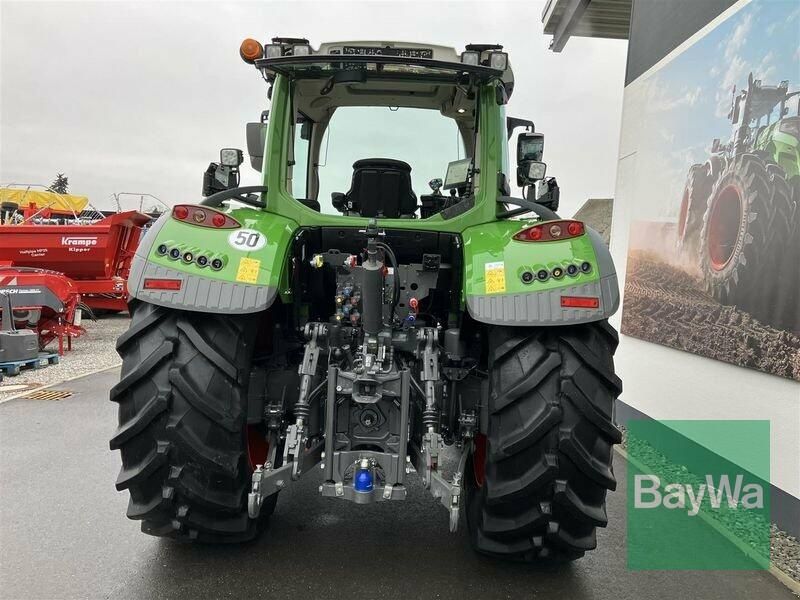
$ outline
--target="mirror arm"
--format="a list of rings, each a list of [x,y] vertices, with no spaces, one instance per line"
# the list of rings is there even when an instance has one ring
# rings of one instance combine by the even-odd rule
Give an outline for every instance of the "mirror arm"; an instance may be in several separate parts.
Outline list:
[[[510,204],[522,207],[517,209],[507,210],[497,214],[498,218],[508,218],[521,215],[527,212],[533,212],[544,220],[557,220],[561,218],[558,214],[548,208],[537,203],[522,199],[508,196],[501,196],[497,198],[497,202],[501,204]]]
[[[204,199],[200,204],[204,206],[216,207],[221,206],[224,201],[234,199],[257,208],[266,208],[266,204],[259,199],[250,197],[249,194],[266,193],[268,190],[267,186],[258,185],[260,186],[249,186],[229,189],[211,195]]]
[[[531,132],[535,131],[535,126],[533,121],[526,119],[519,118],[513,117],[507,117],[506,121],[507,131],[507,139],[510,141],[511,138],[515,129],[520,127],[524,127]]]

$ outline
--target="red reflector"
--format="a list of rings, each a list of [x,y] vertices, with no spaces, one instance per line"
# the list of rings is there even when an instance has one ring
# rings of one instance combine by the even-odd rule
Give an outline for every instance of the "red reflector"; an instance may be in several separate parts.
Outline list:
[[[570,236],[576,236],[580,235],[584,233],[584,227],[582,222],[576,221],[572,221],[568,224],[567,229]]]
[[[150,279],[146,278],[144,281],[143,288],[147,290],[159,290],[180,291],[182,284],[182,280],[178,279]]]
[[[189,213],[189,209],[185,206],[178,205],[173,208],[173,216],[180,220],[184,220],[188,217]]]
[[[595,309],[599,308],[600,303],[599,298],[593,297],[584,297],[562,296],[560,300],[561,307],[568,308],[590,308]]]
[[[214,226],[218,228],[224,226],[226,222],[226,216],[220,213],[216,213],[212,218],[212,222]]]

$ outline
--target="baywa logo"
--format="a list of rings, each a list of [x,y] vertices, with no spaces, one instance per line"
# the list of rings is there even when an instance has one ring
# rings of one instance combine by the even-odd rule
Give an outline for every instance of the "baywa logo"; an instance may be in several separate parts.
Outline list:
[[[769,481],[769,421],[666,421],[642,420],[628,422],[627,463],[628,565],[631,570],[673,569],[701,570],[710,569],[732,570],[769,568],[770,544]]]
[[[706,475],[705,482],[695,487],[690,484],[670,483],[663,486],[663,494],[661,478],[654,474],[635,474],[634,479],[634,507],[638,509],[651,509],[661,507],[668,509],[686,509],[688,517],[698,516],[707,494],[710,507],[719,510],[726,502],[728,509],[764,509],[764,487],[757,483],[744,483],[744,474],[737,474],[733,486],[727,474],[721,475],[716,483],[712,474]]]
[[[62,236],[61,240],[62,246],[85,247],[92,247],[97,245],[98,241],[97,237],[79,236]]]

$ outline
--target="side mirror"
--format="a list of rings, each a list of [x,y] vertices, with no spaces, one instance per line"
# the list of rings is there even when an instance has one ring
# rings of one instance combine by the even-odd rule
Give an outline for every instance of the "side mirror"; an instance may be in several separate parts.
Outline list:
[[[536,132],[523,132],[519,134],[517,141],[517,164],[520,165],[525,162],[534,161],[541,161],[543,157],[544,141],[544,134]]]
[[[544,179],[546,174],[546,163],[539,161],[527,161],[519,164],[517,170],[517,182],[518,186],[522,187],[531,185],[537,181]]]
[[[246,123],[246,129],[247,151],[250,158],[251,167],[261,173],[263,161],[263,156],[267,133],[267,122],[269,111],[263,111],[261,117],[261,122]]]
[[[534,182],[543,179],[546,171],[546,165],[542,162],[544,145],[544,134],[536,132],[523,132],[519,134],[517,141],[517,185],[521,187],[529,185]]]
[[[309,141],[311,138],[313,123],[309,120],[305,120],[301,123],[300,138],[305,141]]]

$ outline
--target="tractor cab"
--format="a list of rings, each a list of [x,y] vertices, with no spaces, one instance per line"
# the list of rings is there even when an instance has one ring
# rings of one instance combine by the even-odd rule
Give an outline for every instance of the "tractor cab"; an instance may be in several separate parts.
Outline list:
[[[480,180],[480,101],[490,91],[496,104],[505,105],[513,90],[513,75],[507,55],[499,45],[470,44],[461,53],[443,46],[388,42],[339,42],[322,44],[316,51],[303,39],[275,38],[264,47],[254,40],[245,40],[239,53],[245,61],[255,65],[272,87],[279,76],[290,85],[291,103],[288,190],[294,199],[314,211],[336,215],[398,219],[426,219],[459,205],[455,212],[471,208]],[[261,171],[267,118],[262,115],[262,122],[248,124],[248,150],[257,169]],[[508,164],[508,152],[502,148],[502,160]],[[532,122],[515,119],[511,121],[533,126]]]
[[[734,88],[729,117],[734,127],[734,152],[741,152],[753,146],[760,150],[775,153],[776,147],[785,144],[797,148],[798,132],[797,123],[800,119],[800,104],[795,99],[798,114],[790,116],[789,101],[793,98],[800,96],[800,91],[789,92],[789,82],[785,80],[776,85],[764,85],[750,73],[748,78],[747,87],[736,94]],[[793,174],[797,173],[797,149],[786,153],[790,157],[778,157],[777,161],[787,173]],[[776,133],[779,139],[775,140]]]

